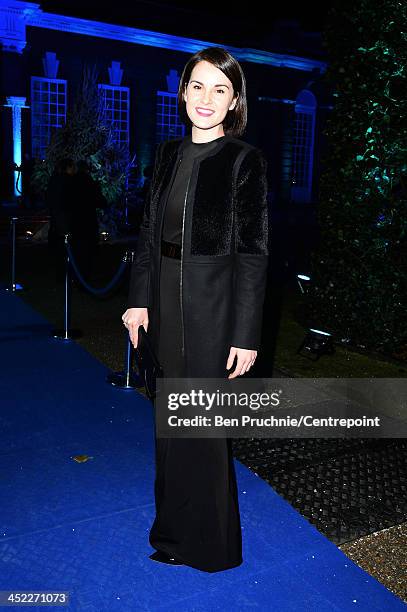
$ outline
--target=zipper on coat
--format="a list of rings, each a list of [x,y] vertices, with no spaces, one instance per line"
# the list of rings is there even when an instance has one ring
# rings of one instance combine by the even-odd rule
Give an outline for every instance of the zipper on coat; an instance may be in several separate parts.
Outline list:
[[[183,157],[182,152],[179,158],[176,163],[176,169],[173,173],[168,189],[166,199],[163,208],[162,216],[160,222],[160,229],[158,238],[159,246],[159,250],[160,254],[158,262],[158,271],[157,276],[158,280],[156,286],[159,290],[160,285],[161,267],[161,261],[162,257],[161,252],[162,227],[164,222],[165,212],[170,192],[180,165]],[[160,332],[160,295],[159,291],[156,291],[157,317],[157,329],[158,335]]]
[[[188,181],[184,201],[183,211],[182,228],[181,251],[180,274],[180,298],[181,316],[182,338],[182,352],[183,358],[185,355],[185,351],[184,328],[183,303],[182,281],[183,273],[182,263],[183,264],[184,235],[184,233],[186,204],[188,195],[188,192],[191,176],[190,174]]]

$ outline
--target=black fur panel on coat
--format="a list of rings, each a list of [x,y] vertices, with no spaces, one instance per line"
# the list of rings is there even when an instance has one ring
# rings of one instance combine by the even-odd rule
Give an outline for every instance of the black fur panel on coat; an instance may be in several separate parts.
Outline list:
[[[240,295],[246,295],[245,304],[256,297],[256,303],[251,304],[252,311],[258,305],[253,283],[256,276],[263,283],[263,269],[268,258],[268,221],[266,161],[261,150],[238,139],[232,138],[216,153],[200,160],[193,198],[191,232],[191,256],[220,256],[235,253],[234,263],[239,279]],[[152,304],[151,286],[151,264],[158,239],[156,235],[157,211],[162,192],[169,183],[182,139],[162,142],[156,148],[154,168],[139,235],[136,258],[132,266],[128,307],[146,307]],[[247,346],[250,334],[242,339],[239,335],[240,343],[234,346]],[[234,234],[235,244],[230,244]],[[251,311],[247,307],[247,317]],[[255,335],[253,331],[252,342]],[[237,318],[242,320],[242,315]]]
[[[228,255],[231,251],[232,224],[233,220],[231,200],[232,196],[231,189],[231,184],[227,179],[232,175],[233,165],[239,150],[234,143],[229,143],[220,150],[215,157],[209,157],[200,161],[199,174],[195,194],[192,222],[191,245],[191,255]]]
[[[231,179],[233,166],[240,149],[235,143],[230,142],[216,155],[216,165],[211,157],[201,160],[194,202],[191,242],[191,255],[224,255],[236,252],[251,254],[268,254],[266,242],[264,238],[267,234],[268,217],[267,204],[267,163],[260,149],[253,147],[246,153],[240,166],[233,193]],[[233,222],[236,226],[236,244],[232,246]]]
[[[236,187],[235,204],[236,242],[236,252],[241,253],[267,255],[268,251],[267,237],[268,233],[267,182],[267,162],[259,148],[252,148],[245,156],[239,170]]]

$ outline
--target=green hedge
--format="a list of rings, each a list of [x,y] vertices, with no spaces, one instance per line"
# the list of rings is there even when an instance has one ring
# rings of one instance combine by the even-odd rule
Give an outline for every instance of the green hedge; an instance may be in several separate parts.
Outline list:
[[[323,35],[328,54],[329,67],[323,78],[333,93],[335,103],[325,129],[328,145],[322,164],[318,217],[321,231],[321,242],[311,261],[312,286],[308,298],[308,310],[312,324],[331,332],[337,339],[395,356],[407,356],[407,192],[406,188],[407,168],[407,3],[396,1],[347,0],[336,9],[331,9]]]

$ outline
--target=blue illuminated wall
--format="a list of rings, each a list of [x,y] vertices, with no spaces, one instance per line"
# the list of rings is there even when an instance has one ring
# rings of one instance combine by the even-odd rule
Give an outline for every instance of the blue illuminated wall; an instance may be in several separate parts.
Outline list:
[[[63,126],[66,120],[66,106],[67,84],[66,80],[31,76],[31,151],[33,157],[45,159],[45,151],[50,141],[52,131]]]
[[[56,52],[60,61],[59,70],[59,77],[67,81],[67,109],[72,108],[76,92],[79,86],[81,73],[85,65],[96,66],[99,83],[109,90],[108,70],[114,60],[120,60],[123,71],[120,102],[116,101],[116,109],[110,109],[118,122],[121,141],[127,136],[131,153],[136,153],[140,172],[151,162],[157,135],[157,91],[167,91],[167,77],[169,70],[176,69],[180,75],[186,59],[185,54],[172,52],[159,48],[129,45],[125,43],[93,38],[38,28],[28,28],[27,35],[30,47],[30,53],[27,57],[27,72],[32,75],[41,73],[43,56],[50,49]],[[125,100],[124,96],[128,96],[128,104]],[[109,100],[108,107],[113,103]]]
[[[45,13],[37,5],[31,4],[25,8],[25,42],[20,53],[3,53],[4,66],[0,84],[3,97],[7,95],[25,96],[32,111],[23,111],[22,136],[22,149],[42,156],[50,128],[61,125],[64,104],[67,112],[72,107],[84,65],[96,66],[106,99],[106,109],[117,123],[117,139],[128,143],[131,154],[136,154],[140,176],[146,165],[151,163],[155,144],[158,140],[184,135],[184,128],[175,113],[174,103],[176,84],[188,58],[197,50],[210,45],[222,45],[222,41],[201,41],[81,19]],[[253,49],[228,48],[241,63],[246,77],[248,97],[248,124],[243,139],[261,147],[268,159],[269,185],[274,195],[288,200],[292,197],[291,186],[293,164],[300,167],[300,157],[294,154],[295,146],[295,108],[299,92],[305,90],[311,75],[315,80],[326,65],[316,60]],[[65,101],[57,100],[57,112],[53,113],[51,97],[55,93],[50,86],[43,108],[39,109],[31,83],[31,77],[42,77],[44,65],[43,60],[47,53],[50,68],[55,64],[55,53],[58,59],[58,78],[48,82],[65,83]],[[320,129],[323,124],[320,97],[315,108],[314,141],[314,158],[318,159],[320,143]],[[5,166],[11,156],[7,122],[3,113],[2,130],[7,142],[3,141],[2,162]],[[110,78],[120,72],[121,85],[112,83]],[[44,114],[45,104],[50,108]]]
[[[314,157],[315,124],[316,106],[316,99],[312,92],[304,90],[298,95],[295,107],[294,132],[293,154],[292,183],[291,196],[293,201],[300,202],[309,202],[312,197]]]
[[[99,84],[99,90],[102,95],[103,104],[106,121],[112,124],[114,132],[114,140],[117,144],[129,147],[129,132],[130,100],[130,88],[116,85]]]
[[[157,104],[156,127],[156,142],[159,142],[181,137],[185,136],[185,125],[180,120],[178,112],[177,97],[176,93],[157,91]]]

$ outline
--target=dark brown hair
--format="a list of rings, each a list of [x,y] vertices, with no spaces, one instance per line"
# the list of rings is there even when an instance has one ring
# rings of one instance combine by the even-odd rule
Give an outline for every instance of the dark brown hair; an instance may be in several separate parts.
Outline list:
[[[180,79],[177,98],[180,118],[186,125],[191,126],[192,124],[186,111],[186,104],[183,98],[183,94],[189,82],[192,71],[195,66],[199,61],[206,60],[223,72],[233,85],[234,97],[239,94],[236,104],[233,110],[229,110],[224,118],[223,125],[224,132],[233,136],[239,136],[243,134],[245,130],[247,121],[247,111],[246,84],[243,71],[237,60],[225,49],[221,47],[208,47],[197,52],[190,58],[185,66]]]

